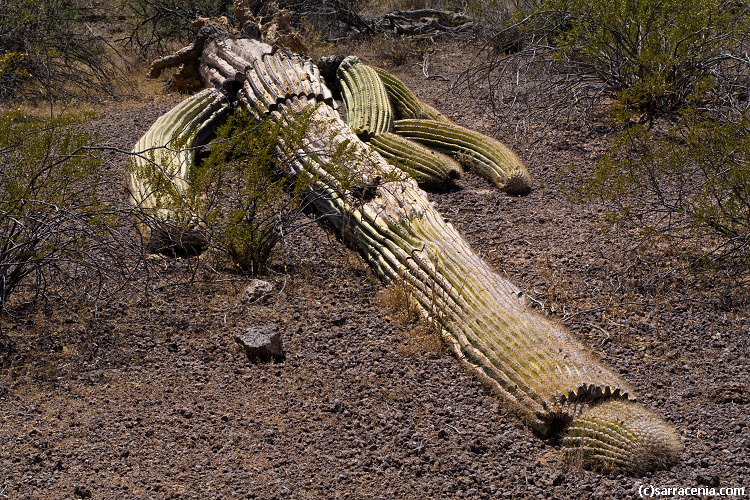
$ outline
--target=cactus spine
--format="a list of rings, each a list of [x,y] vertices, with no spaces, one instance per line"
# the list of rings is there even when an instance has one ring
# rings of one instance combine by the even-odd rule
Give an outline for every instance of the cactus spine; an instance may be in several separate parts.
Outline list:
[[[377,134],[390,131],[393,127],[393,114],[387,92],[380,78],[373,68],[364,64],[356,57],[351,56],[344,59],[337,70],[337,79],[341,88],[346,112],[347,123],[360,138],[367,140]]]
[[[405,137],[416,140],[430,147],[456,155],[460,158],[467,157],[471,159],[471,166],[476,172],[510,194],[519,195],[524,195],[528,193],[531,185],[530,176],[526,168],[516,154],[500,142],[484,135],[457,125],[433,120],[406,119],[395,121],[395,132]]]
[[[150,247],[157,252],[168,248],[189,251],[202,247],[204,242],[200,234],[197,216],[186,203],[189,175],[195,159],[195,147],[204,144],[229,110],[229,104],[223,93],[212,89],[203,91],[190,97],[159,118],[133,147],[133,158],[127,171],[131,202],[138,208],[143,220],[140,228]]]
[[[411,176],[421,185],[432,187],[445,187],[455,179],[459,178],[461,173],[460,166],[457,162],[448,156],[429,149],[418,143],[389,132],[385,132],[374,136],[370,141],[369,145],[395,166],[403,170]]]

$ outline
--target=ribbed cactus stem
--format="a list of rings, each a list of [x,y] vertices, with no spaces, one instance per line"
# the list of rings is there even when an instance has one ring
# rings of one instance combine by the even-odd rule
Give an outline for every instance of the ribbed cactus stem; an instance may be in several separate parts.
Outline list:
[[[447,344],[475,375],[517,409],[541,436],[559,432],[569,425],[574,430],[600,407],[633,409],[622,413],[624,428],[642,430],[650,453],[674,459],[676,437],[664,423],[652,416],[653,425],[665,431],[654,434],[641,424],[646,413],[633,403],[631,391],[621,379],[590,356],[587,351],[563,326],[529,308],[519,289],[497,274],[475,254],[453,227],[442,219],[412,179],[378,185],[374,199],[363,201],[341,189],[323,156],[297,152],[297,160],[289,166],[288,175],[305,174],[319,179],[315,203],[339,232],[361,251],[377,274],[387,281],[401,280],[410,286],[422,308],[442,330]],[[362,150],[361,157],[371,155],[366,145],[357,140],[337,117],[320,109],[318,133],[325,129],[332,130]],[[292,121],[298,106],[280,106],[279,120]],[[615,462],[622,470],[635,470],[645,463],[632,461]],[[374,168],[385,176],[391,166],[380,163],[366,172],[371,177]],[[614,450],[640,449],[632,442],[623,440]],[[589,464],[599,466],[598,455],[590,454],[583,458]],[[576,445],[576,435],[572,434],[565,443]],[[319,147],[321,137],[308,140]]]
[[[390,163],[403,170],[411,176],[421,185],[431,187],[444,187],[448,185],[454,180],[460,177],[461,169],[459,164],[450,157],[430,149],[416,142],[389,132],[385,132],[374,136],[369,142],[370,146],[378,152]]]
[[[337,78],[342,91],[342,95],[346,112],[347,122],[353,131],[362,139],[367,140],[376,134],[391,131],[393,127],[393,115],[388,94],[380,78],[373,68],[364,64],[356,57],[351,56],[344,59],[337,70]]]
[[[212,89],[203,91],[190,97],[159,118],[134,146],[132,160],[127,171],[132,204],[137,207],[142,217],[141,230],[150,247],[155,250],[162,250],[168,247],[188,251],[202,247],[204,242],[198,230],[199,220],[186,201],[190,171],[194,163],[196,147],[206,143],[208,139],[230,108],[226,96],[220,92]]]
[[[428,146],[457,156],[465,160],[470,159],[470,166],[479,174],[510,194],[519,195],[527,194],[531,188],[531,180],[528,171],[518,156],[506,146],[494,139],[479,133],[454,124],[434,120],[407,119],[395,121],[395,133],[420,142]]]
[[[400,79],[380,68],[373,68],[375,72],[379,75],[389,95],[394,115],[394,119],[398,120],[403,119],[431,119],[450,123],[452,122],[441,113],[418,98],[415,93],[404,84]]]

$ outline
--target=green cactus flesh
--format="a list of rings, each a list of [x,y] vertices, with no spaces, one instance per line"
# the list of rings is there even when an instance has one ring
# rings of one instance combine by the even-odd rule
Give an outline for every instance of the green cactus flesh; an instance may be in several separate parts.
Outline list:
[[[420,142],[430,147],[455,155],[464,161],[470,158],[470,166],[479,174],[510,194],[519,195],[527,194],[531,187],[530,176],[526,168],[516,154],[497,140],[460,126],[435,120],[413,119],[405,119],[395,121],[395,133]]]
[[[448,185],[455,179],[460,177],[460,165],[454,160],[448,156],[432,150],[418,143],[389,132],[385,132],[374,136],[368,144],[379,153],[388,161],[395,166],[403,170],[415,179],[421,185],[432,187],[443,187]]]
[[[337,71],[337,79],[341,88],[348,124],[359,137],[366,140],[377,134],[390,131],[393,127],[393,115],[388,94],[380,78],[373,68],[362,63],[358,58],[350,56],[344,59]]]

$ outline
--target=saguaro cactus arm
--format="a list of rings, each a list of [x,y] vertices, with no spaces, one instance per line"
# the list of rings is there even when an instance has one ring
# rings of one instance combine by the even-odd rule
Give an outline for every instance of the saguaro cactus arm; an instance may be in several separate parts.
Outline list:
[[[140,227],[151,248],[158,251],[171,246],[198,248],[204,244],[197,228],[199,221],[195,213],[187,208],[185,201],[188,191],[188,181],[195,156],[195,148],[206,143],[211,134],[229,111],[230,103],[224,94],[211,88],[190,97],[159,118],[134,146],[132,159],[127,170],[127,179],[133,205],[137,207],[143,219]]]
[[[387,92],[380,78],[373,68],[364,64],[356,57],[351,56],[344,59],[337,70],[337,79],[341,88],[347,118],[347,122],[354,132],[363,139],[367,140],[377,134],[391,131],[393,127],[393,114]]]
[[[434,120],[407,119],[395,121],[395,132],[405,137],[416,140],[426,145],[441,151],[471,159],[471,165],[475,171],[492,182],[500,188],[511,194],[527,194],[531,188],[531,181],[528,171],[518,156],[507,147],[498,141],[463,127],[450,123]]]
[[[451,121],[438,111],[420,100],[413,91],[406,86],[401,80],[382,69],[378,68],[373,68],[375,72],[379,75],[389,95],[394,113],[394,119],[398,120],[403,119],[429,119],[451,123]]]
[[[369,141],[369,145],[395,166],[405,171],[421,185],[432,187],[443,187],[451,184],[454,179],[459,179],[461,172],[460,165],[450,157],[430,149],[418,143],[389,132],[376,135]]]

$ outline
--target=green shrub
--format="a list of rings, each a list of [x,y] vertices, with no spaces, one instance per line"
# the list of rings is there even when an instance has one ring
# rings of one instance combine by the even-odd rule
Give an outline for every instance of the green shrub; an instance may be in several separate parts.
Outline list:
[[[83,114],[69,114],[46,120],[26,117],[18,111],[7,111],[0,116],[0,308],[6,309],[9,299],[27,284],[36,298],[44,295],[54,275],[80,279],[81,289],[87,294],[96,293],[97,280],[102,274],[107,240],[110,236],[108,213],[96,194],[101,182],[101,159],[90,152],[91,138],[79,126],[91,117]]]
[[[114,81],[120,74],[104,39],[86,26],[81,12],[74,3],[62,0],[9,0],[1,2],[0,15],[0,100],[22,97],[50,99],[73,96],[80,97],[115,93]]]
[[[601,88],[620,102],[650,113],[671,112],[686,104],[687,100],[711,100],[715,92],[729,92],[721,85],[734,83],[742,69],[731,57],[741,54],[750,19],[745,7],[732,7],[733,3],[722,0],[707,0],[696,2],[685,2],[678,0],[614,0],[606,2],[591,2],[583,0],[548,0],[539,8],[554,13],[558,20],[558,29],[550,31],[548,38],[551,43],[555,60],[566,72],[596,77],[601,83]]]
[[[264,272],[273,250],[286,234],[309,220],[299,218],[309,205],[311,180],[299,177],[295,182],[282,175],[283,164],[295,161],[294,157],[283,156],[278,146],[281,140],[288,145],[287,150],[299,151],[310,116],[302,115],[297,123],[287,126],[268,120],[261,123],[253,119],[248,113],[236,112],[217,131],[208,157],[198,164],[191,175],[188,199],[195,203],[194,212],[200,214],[207,235],[206,240],[212,247],[228,257],[241,272],[256,274]]]
[[[687,3],[676,0],[614,0],[606,2],[579,0],[544,0],[535,7],[521,9],[494,32],[470,66],[459,78],[459,84],[486,91],[498,116],[515,118],[505,121],[523,131],[533,122],[564,128],[577,121],[608,130],[609,150],[596,165],[594,176],[581,186],[585,197],[600,200],[612,208],[609,221],[636,225],[647,238],[669,238],[672,250],[678,240],[688,239],[705,253],[747,258],[749,175],[746,165],[749,144],[747,108],[750,82],[750,62],[746,56],[750,43],[750,8],[746,3],[714,0]]]
[[[737,123],[720,122],[693,113],[683,115],[679,122],[669,127],[651,128],[641,125],[630,126],[615,134],[610,141],[612,148],[597,164],[594,175],[583,184],[582,190],[589,199],[598,199],[611,208],[610,222],[627,224],[640,230],[641,236],[650,239],[690,240],[701,244],[703,256],[720,257],[733,257],[733,262],[750,263],[750,136],[750,121],[746,118]],[[684,247],[685,256],[691,253]]]
[[[599,104],[615,101],[627,112],[653,116],[675,114],[691,100],[715,109],[720,105],[741,114],[747,99],[750,63],[745,56],[749,46],[750,11],[746,3],[715,0],[684,2],[677,0],[616,0],[604,2],[581,0],[545,0],[530,9],[527,3],[506,19],[501,19],[455,84],[489,99],[500,121],[517,114],[510,124],[520,123],[524,129],[531,121],[550,122],[564,117],[569,123],[577,118],[586,119]]]

